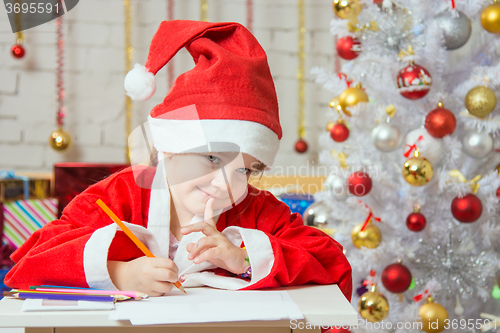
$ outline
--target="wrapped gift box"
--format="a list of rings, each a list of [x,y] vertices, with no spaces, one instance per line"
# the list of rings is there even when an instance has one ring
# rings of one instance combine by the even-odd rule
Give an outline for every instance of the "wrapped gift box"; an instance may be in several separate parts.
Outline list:
[[[298,213],[302,216],[306,209],[314,202],[314,198],[312,195],[292,194],[283,194],[279,196],[280,201],[281,200],[288,205],[292,213]]]
[[[78,163],[57,163],[54,167],[54,179],[55,177],[54,195],[58,200],[58,214],[61,215],[64,208],[72,199],[91,185],[107,177],[112,174],[121,170],[129,166],[128,164],[100,164]]]
[[[30,177],[15,175],[10,172],[8,177],[3,177],[0,173],[0,202],[13,201],[25,199],[43,199],[51,197],[51,179],[48,177],[44,178],[36,177]]]

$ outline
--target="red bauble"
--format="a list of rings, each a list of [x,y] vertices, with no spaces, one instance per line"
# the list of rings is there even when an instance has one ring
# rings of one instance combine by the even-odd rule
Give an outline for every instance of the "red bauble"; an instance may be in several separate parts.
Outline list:
[[[398,90],[403,97],[414,100],[424,97],[429,91],[432,83],[432,79],[429,72],[423,67],[415,64],[411,64],[406,67],[400,70],[397,78]]]
[[[451,208],[452,215],[459,221],[465,223],[475,222],[481,216],[482,210],[482,204],[479,198],[478,198],[473,194],[468,194],[461,198],[457,197],[452,201]]]
[[[383,284],[385,288],[391,292],[396,293],[401,293],[407,290],[411,283],[412,277],[411,273],[407,267],[399,263],[395,263],[390,265],[386,267],[382,273],[381,279]]]
[[[14,57],[18,59],[20,59],[24,57],[25,55],[25,51],[24,47],[20,44],[16,44],[11,48],[11,52]]]
[[[344,327],[332,327],[330,328],[321,328],[321,333],[350,333],[352,332],[348,329]]]
[[[304,140],[300,139],[296,142],[295,146],[295,150],[299,153],[303,153],[307,151],[308,147],[307,143]]]
[[[378,5],[383,3],[383,0],[374,0],[373,2]]]
[[[349,134],[349,129],[342,123],[338,123],[334,125],[330,131],[330,135],[333,140],[337,142],[342,142],[346,140],[348,138]]]
[[[347,37],[340,38],[337,42],[337,46],[336,47],[338,55],[342,58],[346,60],[351,60],[356,58],[359,54],[360,50],[359,46],[361,43],[356,39],[349,36],[345,36]]]
[[[348,188],[350,193],[356,196],[363,196],[369,193],[372,187],[372,181],[368,174],[362,171],[358,171],[350,175],[347,181]]]
[[[424,215],[420,213],[414,212],[409,215],[406,220],[406,224],[409,230],[416,232],[418,232],[424,229],[426,225],[426,219]]]
[[[438,107],[430,112],[427,116],[425,122],[425,127],[430,135],[436,138],[441,138],[445,136],[453,133],[456,127],[456,119],[453,113],[449,110],[442,107]]]

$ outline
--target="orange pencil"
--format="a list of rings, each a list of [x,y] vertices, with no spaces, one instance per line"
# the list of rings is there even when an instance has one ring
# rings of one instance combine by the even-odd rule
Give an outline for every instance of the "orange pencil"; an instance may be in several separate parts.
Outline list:
[[[122,222],[111,210],[100,198],[96,202],[113,221],[120,226],[121,230],[139,247],[147,257],[155,257],[146,246],[132,233],[130,229],[128,229]],[[178,289],[185,293],[186,292],[180,282],[176,281],[174,284]]]

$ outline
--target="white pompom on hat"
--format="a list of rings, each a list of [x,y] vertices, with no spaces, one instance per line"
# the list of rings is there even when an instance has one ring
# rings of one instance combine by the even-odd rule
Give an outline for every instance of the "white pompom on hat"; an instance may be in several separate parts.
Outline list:
[[[134,100],[144,101],[149,99],[156,91],[156,79],[154,74],[149,71],[143,66],[139,64],[135,64],[133,69],[128,72],[125,78],[124,82],[124,86],[128,96],[129,96]]]

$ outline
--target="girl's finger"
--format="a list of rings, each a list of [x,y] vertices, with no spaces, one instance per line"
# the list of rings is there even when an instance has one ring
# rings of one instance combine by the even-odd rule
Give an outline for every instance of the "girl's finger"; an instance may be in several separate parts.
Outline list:
[[[201,231],[204,235],[208,236],[212,236],[217,234],[218,232],[214,227],[214,226],[203,221],[204,222],[200,222],[192,224],[182,227],[180,231],[184,235],[186,235],[193,232],[199,232]]]
[[[217,257],[218,255],[218,248],[216,247],[212,247],[202,253],[192,261],[196,264],[199,264],[203,262]]]
[[[216,238],[212,237],[203,237],[195,244],[191,248],[188,255],[188,259],[190,260],[198,256],[206,250],[210,248],[216,247],[220,244],[219,243]]]
[[[213,217],[213,204],[215,200],[214,198],[211,198],[207,201],[204,214],[204,221],[210,224],[215,227],[216,224],[215,223]]]

